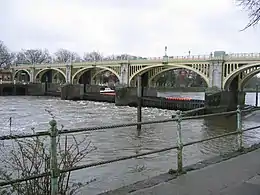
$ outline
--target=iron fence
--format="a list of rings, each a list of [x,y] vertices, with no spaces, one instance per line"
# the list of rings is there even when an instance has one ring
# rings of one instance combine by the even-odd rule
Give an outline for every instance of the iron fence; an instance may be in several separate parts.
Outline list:
[[[57,130],[57,122],[54,120],[50,121],[50,127],[49,131],[45,131],[37,132],[33,134],[16,134],[0,136],[0,140],[9,140],[16,139],[29,138],[43,136],[50,136],[50,156],[51,154],[50,163],[50,170],[41,174],[33,175],[26,177],[9,180],[0,182],[0,187],[6,186],[11,184],[18,183],[43,177],[50,176],[51,180],[51,195],[58,195],[58,180],[59,174],[73,171],[97,166],[130,159],[167,151],[177,149],[177,173],[179,174],[183,173],[183,147],[224,137],[234,135],[238,135],[238,148],[240,151],[243,147],[242,136],[243,132],[244,132],[260,128],[260,125],[244,129],[242,129],[242,112],[246,112],[255,110],[259,110],[259,108],[242,109],[238,105],[237,110],[233,111],[211,114],[202,115],[194,116],[187,116],[182,112],[177,110],[175,117],[170,119],[131,123],[102,126],[82,128],[69,129],[65,129]],[[57,150],[57,136],[64,134],[69,134],[94,131],[108,129],[126,127],[131,127],[139,125],[154,124],[165,123],[168,122],[177,122],[177,144],[166,148],[158,149],[147,152],[115,158],[110,160],[104,160],[92,163],[75,166],[63,169],[58,169]],[[201,119],[210,117],[221,116],[233,115],[236,114],[237,127],[236,131],[231,132],[199,140],[183,143],[182,138],[182,121],[187,120]]]

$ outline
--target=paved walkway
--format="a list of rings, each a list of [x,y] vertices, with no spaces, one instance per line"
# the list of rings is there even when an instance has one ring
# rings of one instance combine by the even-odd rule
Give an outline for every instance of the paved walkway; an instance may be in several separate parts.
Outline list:
[[[260,149],[253,151],[217,164],[209,166],[199,170],[193,171],[181,176],[176,179],[148,188],[140,190],[130,193],[132,195],[260,195],[260,175]]]

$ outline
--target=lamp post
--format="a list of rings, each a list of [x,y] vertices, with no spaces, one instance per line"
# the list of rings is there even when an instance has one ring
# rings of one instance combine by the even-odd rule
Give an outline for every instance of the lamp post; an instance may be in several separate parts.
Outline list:
[[[168,59],[167,50],[167,46],[165,46],[165,56],[164,54],[162,63],[165,65],[169,64],[168,63]]]

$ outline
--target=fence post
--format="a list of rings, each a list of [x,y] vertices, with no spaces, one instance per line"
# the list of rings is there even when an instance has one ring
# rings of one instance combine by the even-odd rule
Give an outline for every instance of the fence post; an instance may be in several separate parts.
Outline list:
[[[242,114],[241,110],[240,105],[237,105],[237,127],[238,135],[237,133],[238,145],[240,151],[243,147],[242,136],[242,119],[241,112]]]
[[[256,93],[255,102],[255,106],[258,107],[258,84],[256,84]]]
[[[178,145],[177,152],[177,173],[180,174],[183,172],[183,160],[182,156],[183,148],[182,138],[181,125],[181,113],[182,115],[181,111],[178,110],[176,113],[177,125],[177,147]]]
[[[9,123],[10,135],[12,134],[12,117],[9,118]]]
[[[138,75],[137,80],[137,122],[142,122],[142,79],[140,75]],[[139,131],[141,130],[141,126],[143,125],[139,124],[137,126],[137,130]]]
[[[57,123],[55,120],[51,120],[49,123],[51,127],[49,131],[50,135],[50,160],[51,178],[51,195],[58,195],[58,177],[59,173],[57,161],[57,138],[58,132],[57,127]]]

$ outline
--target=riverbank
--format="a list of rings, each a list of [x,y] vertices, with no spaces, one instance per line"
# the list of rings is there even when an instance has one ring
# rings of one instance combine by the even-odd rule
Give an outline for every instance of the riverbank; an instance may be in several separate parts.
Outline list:
[[[166,193],[173,195],[176,194],[180,195],[176,189],[177,188],[171,188],[167,187],[168,190],[165,189],[165,187],[160,187],[160,185],[164,185],[174,180],[183,177],[181,176],[178,177],[176,173],[166,173],[151,178],[146,180],[140,181],[130,185],[119,188],[115,190],[107,191],[98,195],[118,195],[133,194],[137,195],[140,194],[144,195],[153,193],[154,194],[162,194],[166,195]],[[187,172],[185,176],[189,178],[190,172],[202,170],[207,167],[211,165],[216,166],[220,165],[226,161],[234,159],[237,157],[241,157],[241,162],[245,162],[249,158],[251,163],[253,156],[250,154],[251,158],[247,156],[242,155],[249,154],[254,151],[257,151],[258,159],[257,164],[260,159],[260,143],[251,146],[251,147],[243,149],[242,151],[236,151],[211,158],[207,160],[201,161],[195,164],[188,166],[184,167],[184,172]],[[238,176],[241,171],[239,166],[236,166],[237,172],[232,172]],[[198,181],[199,180],[202,182],[206,182],[207,178],[196,177]],[[220,179],[222,178],[217,177],[218,171],[217,173],[215,169],[215,174],[212,174],[211,177]],[[207,186],[206,190],[210,187],[204,183],[205,186]],[[237,179],[233,174],[231,177]],[[197,186],[197,191],[199,191],[199,187]],[[200,193],[191,193],[194,195]],[[190,188],[186,184],[185,187]],[[174,193],[172,189],[175,189],[175,193]],[[177,183],[176,181],[171,183]],[[191,184],[194,186],[196,186],[195,184]],[[189,192],[194,192],[190,190]],[[204,195],[203,193],[199,195]]]

